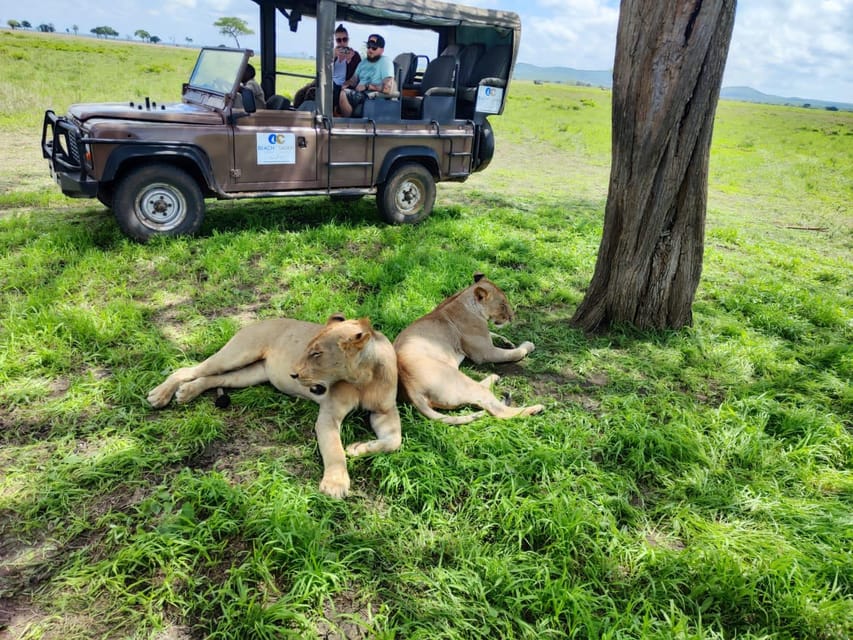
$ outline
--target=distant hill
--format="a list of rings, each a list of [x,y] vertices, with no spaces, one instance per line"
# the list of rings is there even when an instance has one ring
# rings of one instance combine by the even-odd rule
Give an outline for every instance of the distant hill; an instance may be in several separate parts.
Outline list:
[[[521,80],[587,85],[608,88],[612,88],[612,70],[581,70],[565,67],[541,67],[525,63],[516,63],[513,78]],[[796,97],[784,97],[763,93],[750,87],[724,87],[721,91],[721,99],[770,104],[798,106],[808,105],[813,108],[821,108],[834,107],[840,110],[853,111],[853,104]]]
[[[610,88],[612,84],[612,71],[600,71],[580,70],[564,67],[541,67],[525,63],[516,63],[513,76],[516,79],[549,82],[559,82],[569,84],[582,84]]]
[[[853,111],[853,104],[840,102],[828,101],[796,97],[784,97],[763,93],[750,87],[738,86],[740,87],[724,87],[721,91],[721,98],[725,99],[770,104],[801,106],[808,104],[811,108],[820,108],[835,107],[840,110]]]

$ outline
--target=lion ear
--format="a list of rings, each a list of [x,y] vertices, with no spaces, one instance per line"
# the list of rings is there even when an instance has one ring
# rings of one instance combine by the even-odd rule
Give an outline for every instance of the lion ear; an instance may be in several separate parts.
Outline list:
[[[483,273],[479,272],[475,272],[473,276],[473,279],[474,283],[478,282],[486,276]]]
[[[480,286],[474,287],[474,295],[477,301],[481,303],[488,299],[489,295],[488,290]]]
[[[370,322],[367,318],[363,318],[358,321],[361,329],[351,336],[346,338],[342,342],[342,346],[346,349],[359,350],[363,349],[372,336],[372,330]]]
[[[345,321],[346,319],[343,313],[335,313],[330,315],[326,323],[327,326],[333,324]]]

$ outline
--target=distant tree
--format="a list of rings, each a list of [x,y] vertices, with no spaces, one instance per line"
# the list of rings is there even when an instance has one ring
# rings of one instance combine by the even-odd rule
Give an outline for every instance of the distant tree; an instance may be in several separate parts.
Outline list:
[[[32,27],[31,23],[29,21],[25,20],[24,20],[22,21],[21,22],[21,26],[26,29],[31,29]]]
[[[838,107],[837,107],[833,105],[829,105],[831,106],[827,106],[824,108],[828,111],[837,111],[839,110]]]
[[[107,38],[111,36],[116,38],[119,34],[116,30],[111,27],[107,26],[101,26],[93,28],[89,31],[94,34],[98,37],[103,37]]]
[[[145,30],[139,29],[134,32],[134,35],[141,40],[146,41],[150,41],[151,37],[150,33]]]
[[[21,22],[18,21],[13,19],[9,19],[8,21],[7,19],[7,25],[13,30],[23,27],[22,26]]]
[[[79,26],[77,24],[73,24],[75,25],[72,25],[71,30],[73,31],[75,35],[77,35],[79,30]]]
[[[805,103],[801,106],[804,108],[811,108],[811,104],[809,103]]]
[[[153,35],[154,36],[150,36],[149,41],[152,43],[159,43],[161,40],[159,36]]]
[[[189,37],[185,37],[185,41],[186,41],[188,45],[193,43],[193,39]]]
[[[617,33],[612,95],[612,161],[602,237],[593,278],[571,322],[588,331],[623,323],[646,329],[680,328],[692,323],[692,304],[702,271],[709,160],[714,118],[734,23],[736,0],[672,0],[663,3],[646,0],[622,0]]]
[[[240,46],[238,36],[254,34],[254,31],[250,29],[245,21],[237,17],[222,17],[215,22],[214,26],[219,28],[221,34],[233,37],[238,49]]]
[[[50,24],[40,24],[37,28],[38,31],[46,33],[51,33],[55,32],[55,28],[53,24],[49,23]]]

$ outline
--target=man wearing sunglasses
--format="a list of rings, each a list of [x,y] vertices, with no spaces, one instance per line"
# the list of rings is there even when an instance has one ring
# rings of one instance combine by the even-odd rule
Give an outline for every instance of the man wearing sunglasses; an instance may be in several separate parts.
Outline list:
[[[385,41],[381,35],[371,34],[368,38],[366,44],[367,50],[366,59],[361,61],[356,69],[355,74],[344,83],[344,91],[340,91],[339,108],[342,116],[347,117],[353,116],[361,117],[364,102],[367,98],[367,92],[378,92],[388,94],[394,92],[393,61],[384,55]]]

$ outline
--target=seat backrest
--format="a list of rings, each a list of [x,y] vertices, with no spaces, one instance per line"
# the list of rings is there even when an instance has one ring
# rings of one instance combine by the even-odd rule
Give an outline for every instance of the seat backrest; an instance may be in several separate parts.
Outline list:
[[[412,52],[404,52],[397,55],[394,59],[394,65],[395,71],[399,71],[402,81],[399,88],[409,85],[413,82],[417,67],[417,56]]]
[[[457,57],[459,64],[458,86],[469,86],[470,79],[476,65],[485,50],[485,46],[481,43],[470,43],[462,48]]]
[[[475,65],[468,79],[467,86],[472,86],[477,84],[484,78],[496,77],[506,80],[508,75],[511,53],[510,45],[497,45],[490,48],[484,52]]]
[[[454,76],[456,68],[456,60],[454,56],[448,56],[442,55],[431,60],[424,73],[419,89],[421,95],[425,94],[428,90],[434,87],[454,87]]]
[[[272,110],[284,110],[290,108],[290,102],[287,98],[283,96],[278,94],[274,94],[270,99],[266,101],[266,108]]]
[[[441,51],[440,55],[452,55],[458,59],[460,53],[462,49],[462,45],[453,43],[448,45]]]

